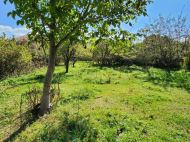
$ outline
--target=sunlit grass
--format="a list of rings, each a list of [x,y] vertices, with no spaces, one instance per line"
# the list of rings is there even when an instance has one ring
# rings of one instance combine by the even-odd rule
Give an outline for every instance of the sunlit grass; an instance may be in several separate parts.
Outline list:
[[[126,66],[117,67],[117,66],[99,68],[98,66],[94,66],[89,62],[77,62],[75,68],[70,67],[69,73],[65,74],[65,66],[59,66],[56,67],[52,85],[57,87],[58,79],[60,76],[60,83],[61,99],[57,107],[52,110],[50,114],[45,118],[42,117],[24,127],[19,133],[13,133],[20,128],[19,107],[21,94],[27,91],[34,86],[38,87],[42,89],[45,76],[46,68],[39,69],[29,75],[23,75],[17,78],[11,78],[1,81],[0,86],[0,141],[4,140],[23,141],[110,141],[190,141],[190,105],[189,84],[190,76],[189,72],[183,71],[172,71],[170,77],[164,70],[152,68],[150,69],[151,77],[149,77],[145,70],[141,67],[133,66],[128,67]]]

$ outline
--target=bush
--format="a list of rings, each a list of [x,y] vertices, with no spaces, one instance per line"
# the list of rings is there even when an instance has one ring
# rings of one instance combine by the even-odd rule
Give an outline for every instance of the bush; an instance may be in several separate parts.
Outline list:
[[[183,58],[184,60],[184,67],[189,70],[190,70],[190,55],[189,57],[185,57]]]
[[[0,71],[0,79],[4,78],[3,77],[11,75],[15,73],[22,73],[28,70],[31,60],[31,56],[29,51],[28,51],[26,47],[18,45],[15,44],[17,43],[13,40],[15,39],[9,39],[5,38],[5,34],[4,36],[0,36]]]
[[[103,42],[100,42],[97,46],[93,47],[91,51],[92,53],[92,57],[95,62],[102,66],[105,65],[111,64],[111,47],[109,43],[105,41],[101,41]]]
[[[43,66],[46,66],[48,62],[47,52],[47,48],[48,44],[46,42],[44,45],[44,42],[42,47],[42,43],[38,42],[34,39],[30,41],[29,39],[28,41],[28,35],[23,35],[25,36],[18,37],[15,39],[16,43],[16,45],[18,45],[22,46],[27,47],[27,48],[31,54],[32,56],[33,67],[35,67],[39,68]],[[57,64],[57,61],[56,62]]]

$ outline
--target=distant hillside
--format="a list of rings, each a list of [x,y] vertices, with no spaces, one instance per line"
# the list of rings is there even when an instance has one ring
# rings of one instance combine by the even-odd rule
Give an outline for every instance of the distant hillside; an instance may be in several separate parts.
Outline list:
[[[28,35],[23,35],[25,36],[22,36],[15,38],[16,42],[22,40],[30,41],[28,39]]]

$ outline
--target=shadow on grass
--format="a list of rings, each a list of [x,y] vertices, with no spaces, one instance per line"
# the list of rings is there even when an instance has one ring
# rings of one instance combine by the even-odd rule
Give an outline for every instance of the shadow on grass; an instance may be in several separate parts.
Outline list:
[[[158,85],[166,89],[166,88],[170,86],[171,87],[183,88],[189,92],[190,92],[190,73],[186,71],[181,71],[177,68],[171,68],[171,72],[170,74],[164,69],[156,69],[156,67],[154,71],[151,71],[150,69],[151,76],[148,76],[148,72],[147,71],[145,68],[136,66],[119,66],[114,65],[110,66],[105,66],[101,69],[104,70],[106,70],[106,68],[112,68],[115,70],[125,73],[132,73],[134,74],[131,74],[136,78],[142,79],[146,82],[152,82],[154,85]],[[141,71],[139,72],[134,73],[133,72],[134,71]],[[142,73],[145,74],[147,74],[147,75],[142,75]]]
[[[6,142],[14,141],[14,138],[17,136],[23,131],[37,120],[39,119],[39,109],[33,109],[28,111],[22,115],[22,121],[25,121],[23,122],[22,122],[20,128],[13,133],[5,140],[3,141]]]
[[[179,73],[178,72],[174,72],[170,75],[163,75],[159,77],[157,76],[150,76],[144,79],[146,80],[155,84],[155,85],[159,85],[165,87],[169,86],[172,87],[183,88],[187,91],[190,92],[190,75],[187,75],[189,74],[183,72]]]
[[[62,83],[72,78],[73,76],[74,78],[74,74],[64,73],[66,72],[63,72],[59,73],[54,73],[52,81],[52,84],[57,84],[60,76],[60,82],[58,83]],[[45,74],[39,74],[41,75],[36,75],[36,76],[32,78],[31,77],[29,81],[31,81],[31,85],[32,84],[39,83],[44,83],[45,79]],[[98,69],[80,69],[80,71],[78,71],[82,74],[83,73],[87,73],[98,72]],[[30,84],[29,82],[27,83],[21,84],[19,85],[23,85]]]
[[[35,75],[37,76],[28,79],[26,83],[19,83],[19,84],[14,86],[14,87],[23,85],[32,84],[40,83],[44,83],[45,79],[45,74],[41,74],[39,75]],[[60,73],[56,73],[53,75],[52,84],[57,84],[58,82],[58,78],[61,77],[60,83],[64,82],[64,81],[70,77],[74,76],[72,75],[66,75],[66,73],[64,72]]]
[[[52,84],[57,84],[59,79],[60,76],[60,83],[62,83],[68,79],[74,76],[75,75],[71,75],[64,72],[60,72],[62,73],[54,73],[53,75]],[[36,82],[40,83],[44,83],[45,79],[45,74],[41,75],[38,75],[36,76],[32,79],[30,79],[35,81],[32,83],[38,83]]]
[[[56,65],[56,67],[61,67],[66,65],[63,64],[60,64]]]
[[[101,66],[96,65],[96,66],[103,70],[106,70],[106,68],[112,68],[117,71],[120,71],[124,73],[132,73],[134,71],[139,71],[146,72],[146,70],[142,68],[137,67],[139,66],[134,66],[120,65],[105,65],[101,68]]]
[[[142,79],[146,82],[151,82],[155,85],[158,85],[166,89],[168,87],[175,87],[179,88],[183,89],[182,88],[189,92],[190,92],[190,74],[186,71],[171,71],[170,75],[167,71],[163,70],[159,70],[157,71],[153,71],[151,72],[151,76],[144,76],[139,73],[140,74],[133,74],[133,76],[136,76],[134,77]]]
[[[5,82],[5,85],[11,85],[12,87],[12,88],[24,85],[30,85],[30,84],[32,85],[38,83],[44,83],[45,79],[45,74],[37,74],[39,75],[35,75],[31,77],[26,78],[24,77],[18,80],[9,79],[9,80]],[[52,81],[52,84],[57,84],[58,82],[59,77],[61,77],[60,82],[61,83],[62,83],[73,77],[75,76],[73,75],[80,76],[82,75],[80,74],[87,73],[97,72],[100,70],[98,69],[93,69],[89,68],[91,69],[86,68],[84,69],[82,68],[77,71],[79,72],[74,72],[78,74],[73,74],[72,72],[71,75],[69,71],[69,73],[66,73],[63,71],[64,72],[54,73]]]
[[[100,70],[98,69],[93,69],[89,68],[91,69],[81,69],[80,72],[83,73],[91,73],[98,72]]]
[[[97,141],[98,130],[94,128],[93,129],[93,124],[90,124],[89,119],[89,118],[80,117],[76,116],[75,119],[72,115],[71,117],[68,112],[63,112],[63,113],[60,118],[60,122],[55,125],[56,124],[51,124],[47,127],[44,127],[43,133],[39,134],[41,135],[36,136],[35,141],[61,141],[65,142],[70,141]]]

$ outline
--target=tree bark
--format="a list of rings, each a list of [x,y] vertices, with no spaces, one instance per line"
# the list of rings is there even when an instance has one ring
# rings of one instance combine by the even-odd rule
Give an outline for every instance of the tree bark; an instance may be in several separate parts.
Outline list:
[[[74,69],[75,62],[73,62],[73,67]]]
[[[69,67],[70,56],[71,57],[69,50],[70,50],[70,44],[67,48],[66,55],[66,59],[65,63],[66,69],[66,73],[68,73]]]
[[[50,107],[50,88],[52,81],[54,71],[55,67],[55,63],[56,51],[57,51],[55,47],[55,39],[53,38],[50,42],[49,56],[48,67],[45,79],[43,90],[43,94],[41,100],[40,111],[42,112],[39,112],[43,115],[46,114]]]
[[[73,63],[73,68],[76,67],[74,66],[77,61],[78,60],[74,60]]]
[[[67,59],[65,66],[66,64],[66,73],[68,73],[69,67],[69,60]]]

